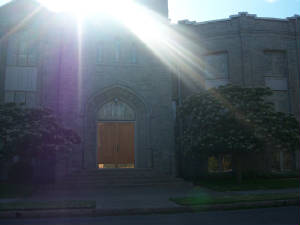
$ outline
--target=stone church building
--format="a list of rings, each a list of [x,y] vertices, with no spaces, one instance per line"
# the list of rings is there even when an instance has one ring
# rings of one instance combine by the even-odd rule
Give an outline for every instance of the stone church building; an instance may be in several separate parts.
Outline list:
[[[64,172],[85,169],[92,170],[106,168],[148,168],[166,174],[173,175],[177,173],[174,130],[176,115],[176,109],[184,99],[203,88],[209,88],[231,83],[249,87],[268,86],[274,91],[273,101],[277,110],[295,114],[299,120],[300,17],[296,16],[285,19],[260,18],[248,13],[240,13],[227,19],[197,23],[189,21],[180,21],[177,25],[168,22],[168,0],[139,1],[158,15],[164,26],[170,30],[159,44],[168,54],[175,50],[167,46],[175,42],[178,47],[177,56],[170,54],[159,55],[132,31],[119,21],[106,19],[101,22],[95,20],[85,21],[79,31],[77,19],[66,13],[55,13],[47,10],[34,1],[14,0],[0,8],[0,103],[11,102],[22,103],[28,106],[42,106],[52,109],[63,122],[65,126],[76,130],[83,140],[79,147],[75,147],[67,162],[58,165],[58,175],[62,176]]]

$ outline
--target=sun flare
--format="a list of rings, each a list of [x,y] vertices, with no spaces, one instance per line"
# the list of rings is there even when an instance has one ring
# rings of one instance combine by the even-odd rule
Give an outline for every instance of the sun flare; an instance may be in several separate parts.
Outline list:
[[[165,61],[166,56],[170,55],[177,61],[177,57],[182,57],[182,52],[178,50],[178,46],[173,46],[172,38],[178,35],[170,28],[168,18],[165,17],[139,3],[139,0],[38,0],[49,9],[58,12],[67,12],[76,15],[78,19],[78,35],[80,40],[82,20],[92,18],[94,23],[101,23],[103,15],[105,17],[111,18],[118,21],[126,27],[133,33],[156,55],[165,63],[169,66],[170,62]],[[96,19],[100,17],[100,20]]]
[[[133,0],[108,0],[110,1],[104,0],[38,0],[49,9],[53,11],[60,12],[64,11],[65,12],[70,12],[79,15],[87,15],[97,13],[114,14],[123,12],[132,13],[131,9],[134,4]]]
[[[39,0],[42,4],[52,11],[61,12],[68,12],[74,14],[81,19],[88,17],[92,15],[98,15],[100,16],[105,15],[115,19],[122,23],[135,33],[138,37],[144,41],[147,41],[157,39],[161,36],[159,27],[161,27],[161,17],[157,14],[139,4],[134,0]]]

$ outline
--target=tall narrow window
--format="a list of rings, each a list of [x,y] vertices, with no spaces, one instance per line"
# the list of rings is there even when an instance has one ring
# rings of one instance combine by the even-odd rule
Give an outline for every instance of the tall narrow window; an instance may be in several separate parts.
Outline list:
[[[30,44],[27,49],[27,66],[35,66],[36,64],[37,59],[36,56],[36,51],[32,44]]]
[[[135,44],[133,44],[131,45],[130,56],[130,63],[135,64],[137,63],[137,49]]]
[[[265,85],[273,90],[273,95],[269,98],[274,104],[277,111],[288,113],[290,112],[290,104],[289,91],[287,75],[288,75],[288,65],[287,60],[286,51],[276,50],[267,50],[263,52],[265,55],[263,64],[264,66],[264,73]]]
[[[21,103],[25,104],[29,106],[34,106],[36,102],[37,80],[37,72],[36,68],[32,67],[18,67],[12,66],[14,67],[7,67],[5,77],[5,102],[10,102]]]
[[[264,76],[277,77],[286,77],[288,72],[287,61],[286,53],[285,51],[275,50],[267,50],[264,52],[265,56],[265,60],[264,64],[265,72]]]
[[[96,55],[97,59],[97,63],[99,64],[103,63],[103,44],[101,43],[99,43],[97,47],[97,57]]]
[[[29,34],[21,34],[19,33],[10,39],[8,43],[7,54],[7,65],[5,73],[5,102],[12,102],[25,104],[28,106],[35,106],[36,102],[37,82],[37,70],[36,66],[37,62],[36,48],[37,44],[32,38]]]
[[[220,86],[225,85],[229,82],[228,53],[226,52],[219,52],[215,53],[212,53],[205,56],[204,59],[205,83],[207,89]]]
[[[120,62],[121,54],[121,44],[120,40],[117,39],[115,42],[115,59],[114,57],[115,62]]]
[[[225,52],[220,52],[222,53],[218,53],[210,54],[205,56],[205,71],[206,79],[228,79],[228,54]]]
[[[35,66],[37,62],[36,50],[34,42],[25,36],[17,38],[12,38],[9,42],[8,50],[7,65],[14,66]]]

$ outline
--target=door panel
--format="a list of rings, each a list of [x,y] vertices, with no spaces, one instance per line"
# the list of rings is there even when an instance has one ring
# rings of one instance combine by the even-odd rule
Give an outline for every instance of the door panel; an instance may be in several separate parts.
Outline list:
[[[132,123],[119,123],[118,126],[118,134],[117,153],[117,159],[116,159],[118,164],[134,164],[135,157],[134,150],[134,124]]]
[[[135,164],[134,141],[135,127],[134,123],[127,122],[129,123],[98,123],[98,164],[116,164],[114,165],[123,164]]]
[[[115,160],[115,153],[116,139],[117,141],[116,134],[116,124],[114,123],[100,123],[98,126],[98,163],[101,164],[113,164]]]

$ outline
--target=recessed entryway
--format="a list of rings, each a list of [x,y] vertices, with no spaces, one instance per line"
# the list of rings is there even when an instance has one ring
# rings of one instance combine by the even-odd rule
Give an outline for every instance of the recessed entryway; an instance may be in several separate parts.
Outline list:
[[[135,143],[135,122],[99,122],[98,125],[98,169],[111,168],[135,168]]]
[[[83,151],[84,157],[83,163],[86,168],[100,171],[103,170],[116,170],[111,168],[119,167],[124,168],[135,168],[133,169],[120,169],[123,170],[134,170],[139,169],[152,168],[153,164],[152,149],[150,145],[150,133],[149,118],[150,112],[144,103],[141,99],[125,88],[118,87],[114,87],[109,89],[101,94],[95,96],[88,105],[87,112],[85,129],[83,134],[86,138],[84,145],[85,150]],[[128,163],[101,162],[101,150],[99,153],[99,146],[101,138],[101,132],[99,132],[99,123],[110,125],[114,123],[126,124],[131,123],[134,130],[131,135],[131,142],[133,146],[131,151],[131,155],[134,155],[134,160],[132,160]],[[114,151],[112,149],[116,149],[116,146],[106,141],[107,143],[103,143],[110,146],[110,151]],[[108,132],[105,130],[104,135]],[[110,137],[102,137],[106,139]]]

